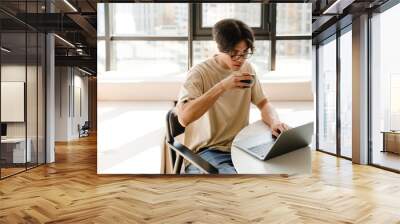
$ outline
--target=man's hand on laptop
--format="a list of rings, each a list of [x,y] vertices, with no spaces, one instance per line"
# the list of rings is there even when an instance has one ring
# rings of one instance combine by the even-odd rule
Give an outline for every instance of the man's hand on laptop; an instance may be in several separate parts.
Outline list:
[[[275,122],[271,124],[272,136],[272,137],[276,138],[280,135],[279,134],[290,129],[290,127],[286,124],[282,122],[278,121],[279,122]]]

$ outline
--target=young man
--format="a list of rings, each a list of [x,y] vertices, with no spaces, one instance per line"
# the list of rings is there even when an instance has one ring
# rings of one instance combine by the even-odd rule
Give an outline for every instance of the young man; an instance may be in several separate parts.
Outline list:
[[[190,69],[188,76],[180,91],[177,107],[178,119],[182,126],[186,126],[184,144],[218,169],[220,173],[237,173],[232,163],[230,151],[232,142],[237,133],[249,123],[250,102],[254,104],[260,109],[263,121],[271,127],[274,136],[288,129],[288,126],[280,121],[275,110],[264,94],[260,83],[251,65],[245,60],[252,55],[254,48],[254,36],[251,28],[239,20],[231,19],[224,19],[215,24],[213,28],[213,36],[219,50],[219,53]],[[189,165],[185,168],[186,173],[200,173],[200,170],[193,165]]]

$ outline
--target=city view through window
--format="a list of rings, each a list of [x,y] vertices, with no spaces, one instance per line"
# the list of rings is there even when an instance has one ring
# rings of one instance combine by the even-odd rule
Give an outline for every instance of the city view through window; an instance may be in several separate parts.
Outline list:
[[[109,5],[109,21],[105,21],[104,10],[104,4],[98,4],[98,71],[104,74],[107,57],[110,65],[109,69],[114,77],[132,80],[149,78],[172,79],[182,79],[189,67],[189,44],[192,49],[192,66],[218,53],[215,43],[212,39],[188,41],[189,29],[188,25],[189,15],[189,5],[185,3],[137,3],[133,4],[115,3]],[[294,79],[311,80],[311,39],[297,39],[285,40],[284,37],[297,36],[311,36],[311,4],[287,4],[281,3],[276,5],[276,42],[275,69],[272,68],[271,40],[269,35],[261,37],[256,33],[255,51],[253,56],[249,59],[259,76],[263,79],[281,80],[286,79]],[[194,16],[193,19],[201,18],[201,28],[209,29],[219,20],[225,18],[236,18],[243,21],[254,29],[260,28],[262,24],[262,3],[209,3],[201,5],[201,16]],[[109,24],[111,37],[109,41],[105,39],[105,24]],[[106,45],[110,48],[110,55],[106,57]]]

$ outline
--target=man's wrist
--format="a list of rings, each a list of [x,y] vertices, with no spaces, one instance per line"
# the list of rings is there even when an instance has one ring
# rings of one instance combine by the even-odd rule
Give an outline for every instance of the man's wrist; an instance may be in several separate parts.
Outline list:
[[[280,124],[281,123],[279,119],[272,119],[270,123],[271,126],[275,124]]]
[[[217,87],[220,93],[221,92],[222,93],[226,91],[226,89],[222,82],[219,82],[217,85]]]

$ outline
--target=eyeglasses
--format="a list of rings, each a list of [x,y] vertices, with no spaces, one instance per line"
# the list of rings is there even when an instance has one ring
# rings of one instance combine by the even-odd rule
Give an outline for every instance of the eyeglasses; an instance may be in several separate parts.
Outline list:
[[[244,54],[233,54],[228,52],[227,54],[230,56],[233,61],[241,60],[239,59],[241,58],[246,59],[250,58],[253,54],[254,53],[248,52]]]

